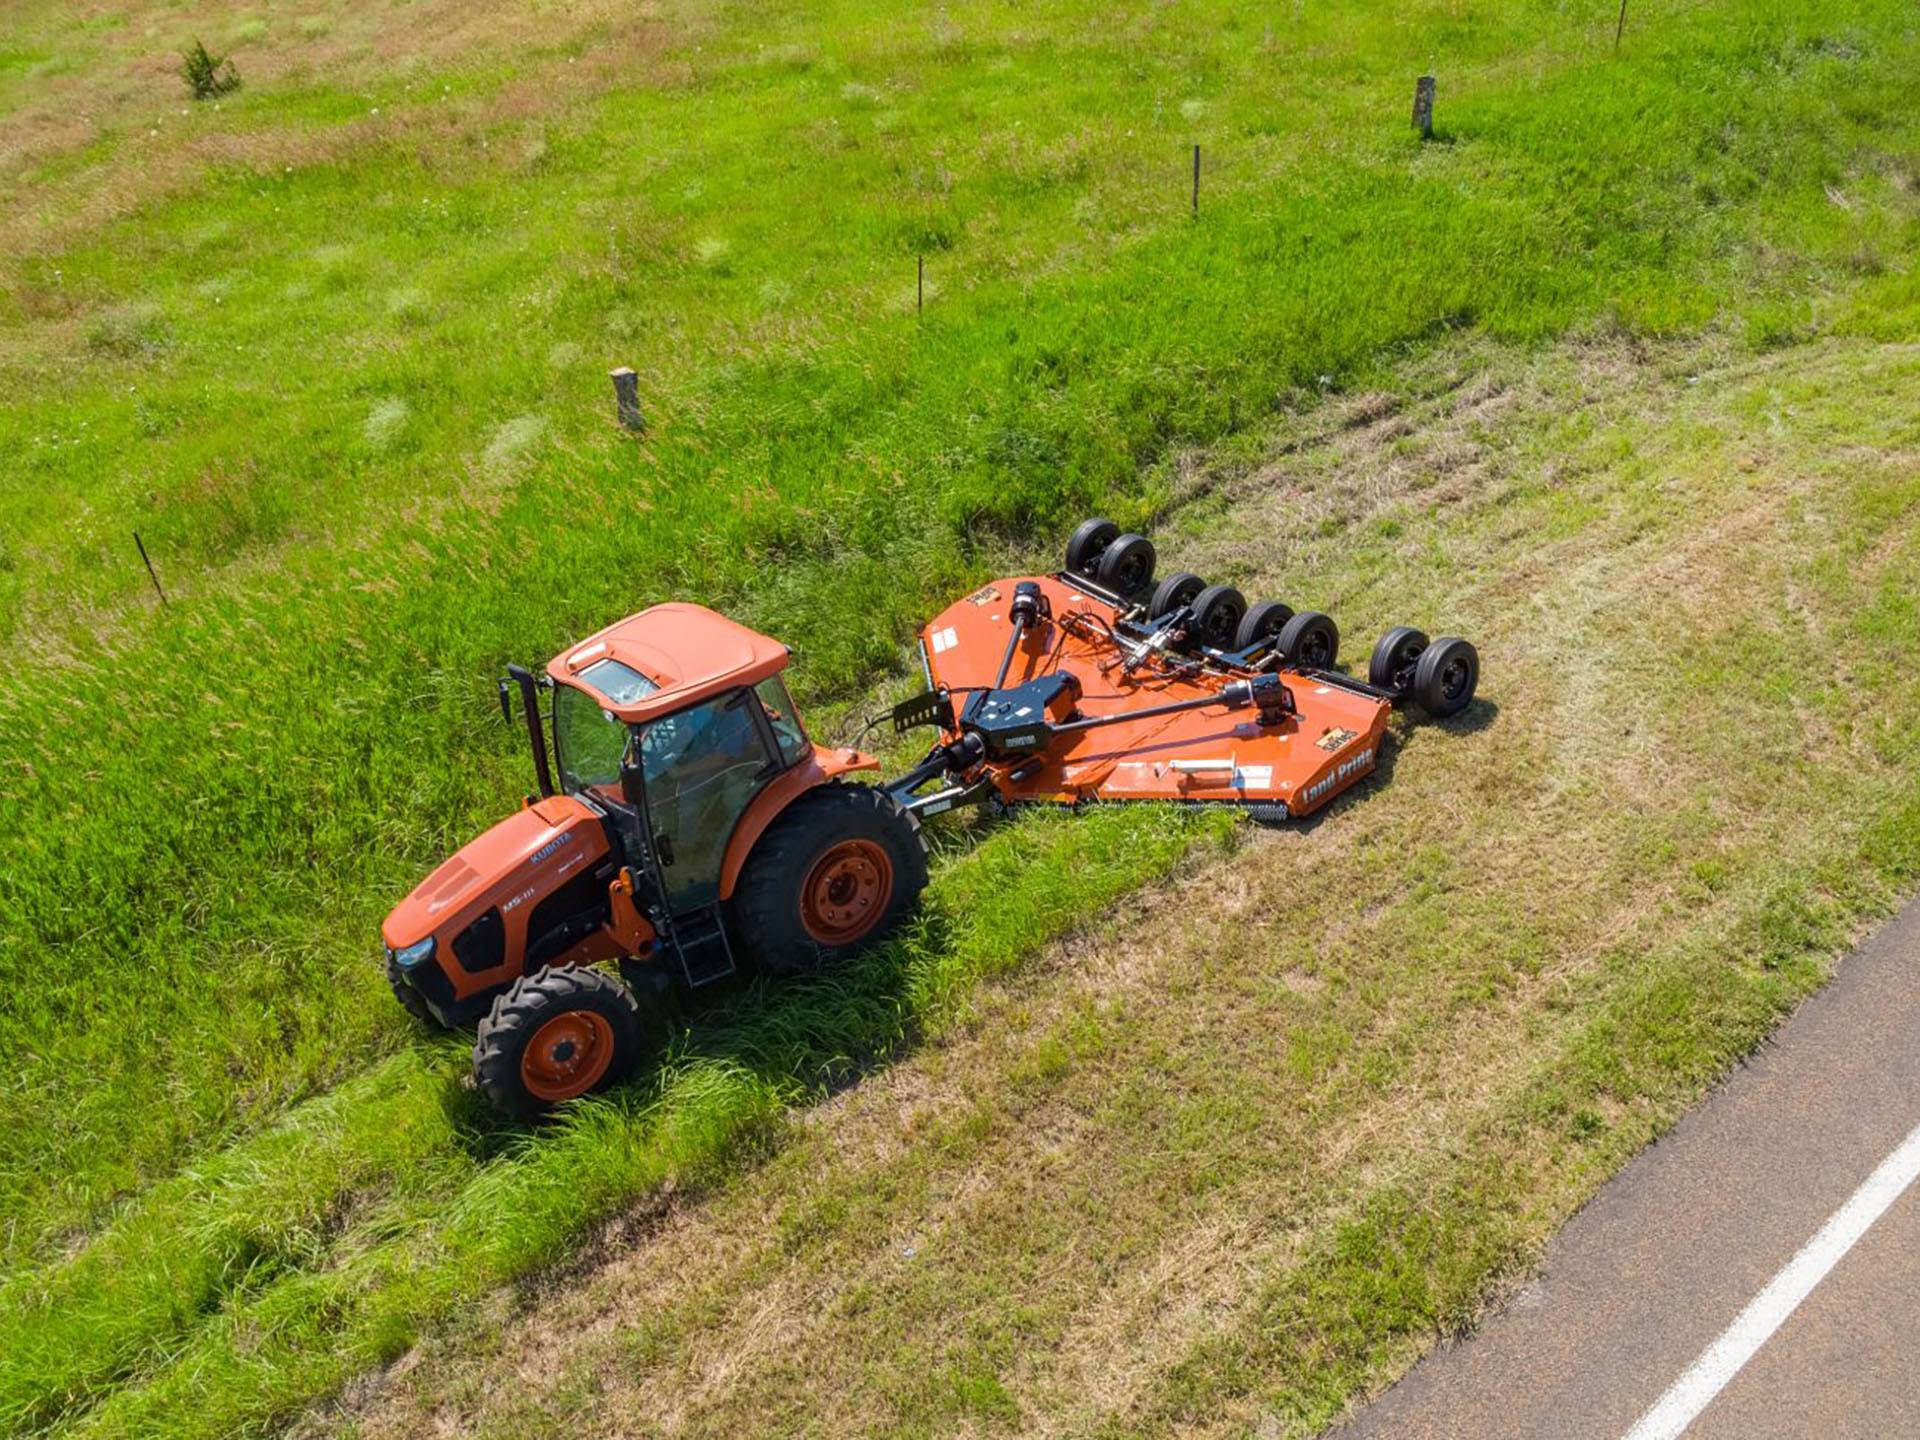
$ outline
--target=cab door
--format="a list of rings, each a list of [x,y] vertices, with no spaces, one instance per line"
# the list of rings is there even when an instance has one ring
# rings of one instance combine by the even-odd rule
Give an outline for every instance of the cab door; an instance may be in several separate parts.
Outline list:
[[[743,811],[762,787],[781,767],[752,691],[743,689],[648,724],[638,739],[645,795],[645,811],[653,832],[653,849],[668,914],[679,915],[716,904],[725,848]]]

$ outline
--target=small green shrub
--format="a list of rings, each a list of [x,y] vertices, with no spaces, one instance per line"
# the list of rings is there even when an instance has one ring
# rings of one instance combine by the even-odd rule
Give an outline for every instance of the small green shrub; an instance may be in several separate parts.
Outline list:
[[[238,89],[242,83],[230,58],[213,56],[197,38],[192,47],[183,56],[182,73],[193,99],[202,100],[219,97]]]

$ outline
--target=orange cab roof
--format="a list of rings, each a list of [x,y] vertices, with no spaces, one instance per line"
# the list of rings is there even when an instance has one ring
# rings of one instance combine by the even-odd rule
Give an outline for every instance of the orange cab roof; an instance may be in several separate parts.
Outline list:
[[[722,692],[764,680],[784,669],[790,654],[784,645],[700,605],[670,602],[651,607],[601,630],[553,659],[546,668],[553,680],[588,690],[614,715],[627,722],[644,722]],[[610,659],[618,664],[596,672],[595,667]],[[637,672],[644,682],[635,682],[629,672]]]

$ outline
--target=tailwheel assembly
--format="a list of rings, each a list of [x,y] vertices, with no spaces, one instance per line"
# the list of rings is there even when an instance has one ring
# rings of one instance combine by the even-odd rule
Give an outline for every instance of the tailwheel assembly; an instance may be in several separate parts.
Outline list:
[[[1413,698],[1430,717],[1442,720],[1458,714],[1470,704],[1476,692],[1479,670],[1477,651],[1467,640],[1457,637],[1441,637],[1424,650],[1416,663],[1412,687]]]
[[[1096,566],[1095,579],[1100,585],[1122,596],[1133,596],[1152,582],[1156,560],[1154,547],[1145,537],[1134,534],[1121,534],[1105,547]]]
[[[1229,585],[1212,585],[1202,590],[1189,602],[1193,614],[1192,631],[1199,643],[1216,650],[1230,650],[1247,608],[1242,592]]]
[[[1158,620],[1189,607],[1206,587],[1206,583],[1200,576],[1187,572],[1177,572],[1163,578],[1155,588],[1147,604],[1148,619]]]
[[[1236,631],[1232,649],[1246,651],[1262,645],[1272,645],[1285,625],[1294,615],[1292,608],[1279,601],[1260,601],[1247,608]]]
[[[1400,626],[1388,630],[1377,643],[1370,658],[1368,678],[1372,685],[1388,690],[1405,691],[1412,688],[1414,667],[1429,643],[1426,634],[1412,627]]]
[[[1338,652],[1339,634],[1335,623],[1326,615],[1312,611],[1303,611],[1295,614],[1284,623],[1275,640],[1276,648],[1289,664],[1298,668],[1329,669],[1335,664]]]
[[[1103,517],[1091,517],[1078,526],[1070,537],[1065,552],[1065,573],[1079,576],[1121,596],[1130,596],[1144,589],[1152,580],[1156,559],[1154,545],[1142,535],[1121,532],[1116,523]]]
[[[1101,555],[1120,534],[1118,524],[1102,517],[1094,517],[1083,522],[1073,533],[1068,542],[1065,553],[1065,571],[1091,579],[1095,575]]]

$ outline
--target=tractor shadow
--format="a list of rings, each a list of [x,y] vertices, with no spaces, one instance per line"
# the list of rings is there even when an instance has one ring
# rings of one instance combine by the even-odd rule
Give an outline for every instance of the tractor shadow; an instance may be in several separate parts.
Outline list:
[[[635,1127],[645,1126],[652,1110],[673,1125],[679,1080],[702,1070],[732,1071],[802,1107],[822,1103],[919,1052],[925,1038],[915,1000],[939,984],[940,973],[961,951],[960,927],[937,900],[925,905],[897,937],[826,974],[802,979],[773,976],[746,965],[737,976],[696,991],[640,997],[665,1037],[662,1047],[608,1093],[534,1122],[501,1117],[484,1102],[463,1073],[442,1090],[444,1110],[460,1145],[478,1162],[518,1155],[589,1119],[602,1106]],[[1500,708],[1490,700],[1478,699],[1457,717],[1394,727],[1371,777],[1307,819],[1283,824],[1309,834],[1353,809],[1387,797],[1401,750],[1424,729],[1455,737],[1477,733],[1495,724]],[[1012,816],[981,812],[965,824],[928,832],[935,860],[964,856],[1010,823]],[[754,1163],[772,1150],[777,1120],[718,1141],[715,1164]]]
[[[893,939],[821,975],[803,978],[774,976],[745,963],[737,975],[691,992],[677,985],[670,995],[639,996],[663,1043],[623,1081],[602,1095],[528,1122],[500,1115],[483,1100],[464,1071],[441,1090],[442,1107],[459,1144],[477,1163],[520,1155],[604,1106],[634,1125],[646,1124],[646,1112],[675,1104],[676,1081],[701,1069],[732,1071],[804,1107],[830,1099],[917,1052],[925,1039],[911,996],[959,950],[956,920],[936,903],[925,905]],[[964,855],[1004,827],[1011,817],[981,813],[966,824],[930,838],[934,860]],[[738,1163],[767,1148],[771,1135],[748,1133],[724,1141],[715,1162]],[[458,1033],[469,1044],[472,1031]]]

